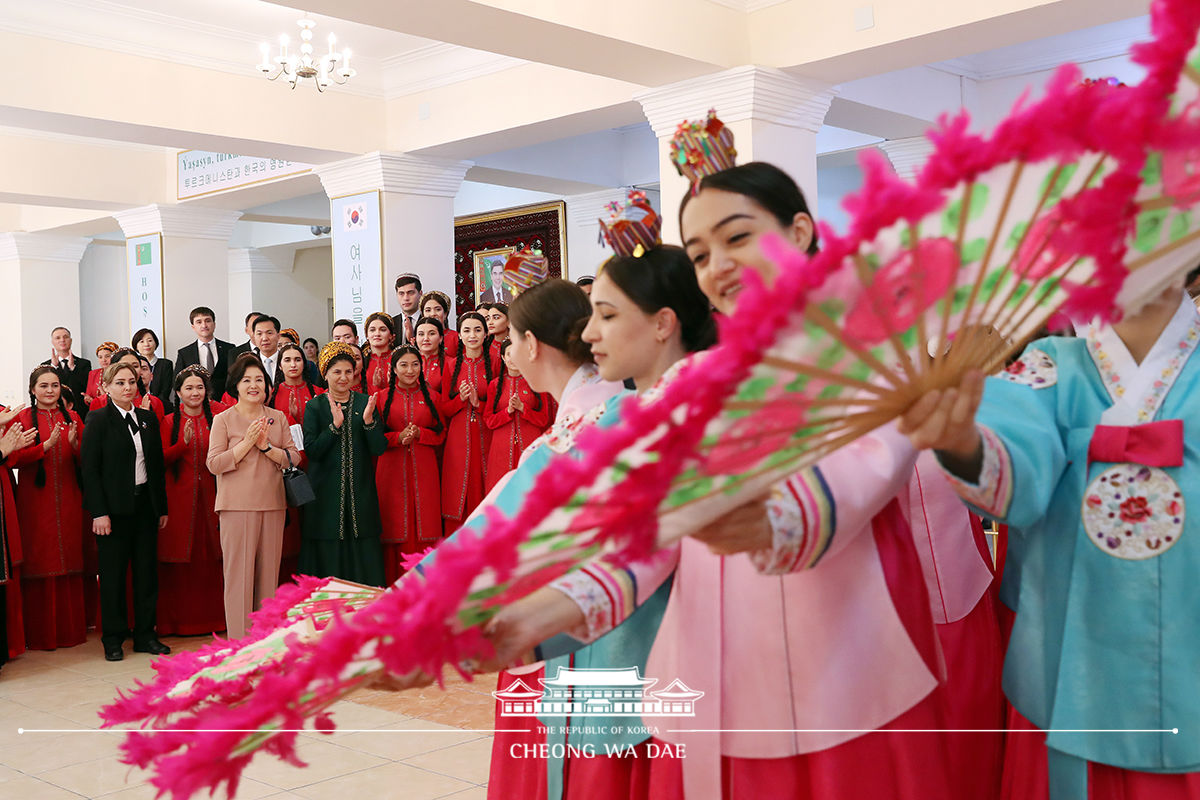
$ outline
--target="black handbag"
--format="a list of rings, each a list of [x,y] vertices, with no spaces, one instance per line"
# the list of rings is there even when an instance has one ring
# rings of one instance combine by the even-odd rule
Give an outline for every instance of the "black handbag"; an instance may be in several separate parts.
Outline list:
[[[284,450],[289,465],[282,472],[287,504],[293,507],[299,507],[315,500],[315,494],[308,476],[304,471],[292,465],[290,451]]]

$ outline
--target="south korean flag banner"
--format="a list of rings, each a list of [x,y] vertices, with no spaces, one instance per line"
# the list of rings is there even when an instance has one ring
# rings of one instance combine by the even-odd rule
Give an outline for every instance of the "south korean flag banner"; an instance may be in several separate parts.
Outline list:
[[[349,231],[364,230],[367,228],[366,207],[364,203],[360,203],[346,206],[344,210],[343,231]]]

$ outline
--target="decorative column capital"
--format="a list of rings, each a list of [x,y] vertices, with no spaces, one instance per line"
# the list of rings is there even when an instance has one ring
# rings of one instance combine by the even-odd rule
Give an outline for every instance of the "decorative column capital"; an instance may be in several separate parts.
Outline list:
[[[832,85],[808,79],[794,77],[778,69],[747,65],[645,91],[635,95],[655,133],[660,138],[672,135],[680,122],[686,119],[702,119],[710,109],[715,109],[721,120],[727,124],[751,119],[766,121],[815,133],[821,126],[836,91]]]
[[[90,242],[90,238],[33,232],[0,233],[0,261],[19,260],[34,260],[73,263],[78,264]]]
[[[876,146],[887,156],[898,176],[909,181],[917,175],[934,149],[932,142],[924,136],[883,141]]]
[[[313,168],[321,179],[326,195],[333,198],[375,190],[417,195],[451,197],[456,195],[467,171],[474,162],[411,155],[406,153],[373,152]]]
[[[275,253],[278,257],[274,258],[258,248],[232,248],[227,251],[227,266],[229,274],[244,273],[291,273],[294,268],[294,251],[287,248],[281,248],[287,253]]]
[[[242,216],[242,212],[189,205],[166,205],[155,204],[116,212],[111,215],[116,219],[127,239],[160,232],[164,237],[177,237],[228,241],[237,220]]]

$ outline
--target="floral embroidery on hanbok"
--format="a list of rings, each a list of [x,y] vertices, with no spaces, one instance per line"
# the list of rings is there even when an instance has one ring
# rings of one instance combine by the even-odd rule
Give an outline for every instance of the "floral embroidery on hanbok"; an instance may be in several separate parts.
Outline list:
[[[1185,506],[1179,485],[1165,472],[1159,468],[1129,463],[1123,463],[1106,469],[1089,485],[1082,502],[1082,520],[1089,540],[1103,552],[1114,557],[1127,560],[1143,560],[1162,555],[1178,541],[1183,531],[1185,519]]]
[[[1052,358],[1045,352],[1037,348],[1028,348],[1021,357],[996,376],[1004,380],[1037,389],[1054,386],[1057,382],[1057,366]]]

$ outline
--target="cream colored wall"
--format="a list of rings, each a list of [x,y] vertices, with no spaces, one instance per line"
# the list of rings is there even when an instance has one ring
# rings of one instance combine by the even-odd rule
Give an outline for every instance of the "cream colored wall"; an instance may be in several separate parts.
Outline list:
[[[84,253],[78,267],[81,303],[81,328],[75,339],[77,352],[95,362],[94,351],[100,342],[112,341],[127,347],[130,338],[125,241],[109,244],[93,240]]]
[[[279,318],[283,327],[295,328],[303,338],[312,337],[323,343],[328,341],[330,325],[329,304],[332,298],[331,246],[326,242],[321,245],[296,251],[291,272],[254,273],[253,297],[255,310],[267,312]]]

